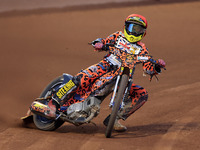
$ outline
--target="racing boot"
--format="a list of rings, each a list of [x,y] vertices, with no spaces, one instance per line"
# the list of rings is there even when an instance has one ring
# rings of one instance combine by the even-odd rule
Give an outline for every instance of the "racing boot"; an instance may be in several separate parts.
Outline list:
[[[125,132],[127,129],[127,127],[123,125],[118,121],[121,120],[117,117],[115,121],[113,129],[118,132]],[[107,126],[110,118],[110,115],[108,115],[103,122],[104,125]]]

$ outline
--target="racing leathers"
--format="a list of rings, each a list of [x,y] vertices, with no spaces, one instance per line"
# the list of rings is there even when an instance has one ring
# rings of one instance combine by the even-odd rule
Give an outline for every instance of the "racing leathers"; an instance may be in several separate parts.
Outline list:
[[[100,62],[87,68],[87,69],[83,70],[73,77],[72,81],[75,83],[76,87],[69,95],[70,95],[68,100],[59,101],[60,104],[65,106],[69,106],[71,104],[81,100],[85,98],[81,97],[79,96],[81,95],[87,95],[87,92],[92,90],[96,92],[95,94],[98,95],[98,93],[102,93],[102,91],[106,91],[108,86],[110,82],[112,82],[117,79],[116,78],[118,72],[116,72],[116,67],[120,65],[113,62],[108,58],[112,57],[108,53]],[[139,108],[146,102],[148,98],[148,94],[146,90],[142,87],[138,85],[134,84],[132,84],[132,85],[129,96],[127,101],[124,102],[125,106],[122,112],[120,112],[120,115],[123,120],[127,119],[127,118]],[[99,38],[93,41],[92,44],[98,43],[103,43],[103,45],[105,45],[109,43],[112,44],[116,45],[119,39],[126,40],[123,33],[119,31],[112,34],[106,38]],[[132,43],[127,43],[123,45],[123,41],[121,45],[123,47],[132,47],[134,54],[149,54],[149,53],[144,43],[140,42]],[[151,75],[153,75],[157,74],[161,72],[161,69],[157,66],[149,62],[145,62],[147,63],[143,63],[143,67],[144,73]],[[103,47],[99,49],[97,50],[99,51],[106,51],[108,50]],[[71,99],[70,97],[73,92],[75,93]]]

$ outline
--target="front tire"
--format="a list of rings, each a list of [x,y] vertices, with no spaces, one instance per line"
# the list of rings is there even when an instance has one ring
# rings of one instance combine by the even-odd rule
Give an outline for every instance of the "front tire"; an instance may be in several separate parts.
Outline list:
[[[64,122],[64,121],[57,119],[59,120],[54,120],[48,119],[39,115],[35,114],[33,114],[33,119],[34,123],[38,129],[46,131],[51,131],[55,130],[61,126]],[[64,80],[62,76],[60,77],[59,77],[52,81],[43,91],[40,96],[40,98],[44,98],[48,96],[50,96],[50,92],[49,91],[51,90],[52,86],[57,85],[58,85],[62,84],[63,80]],[[48,104],[48,101],[46,100],[42,100],[39,102],[42,102],[44,104]]]
[[[106,138],[110,138],[112,133],[113,128],[117,115],[117,114],[119,110],[120,105],[124,94],[124,92],[127,86],[128,82],[128,75],[124,74],[123,73],[119,88],[117,94],[114,104],[114,106],[111,113],[108,124],[106,129],[106,133],[105,134]]]

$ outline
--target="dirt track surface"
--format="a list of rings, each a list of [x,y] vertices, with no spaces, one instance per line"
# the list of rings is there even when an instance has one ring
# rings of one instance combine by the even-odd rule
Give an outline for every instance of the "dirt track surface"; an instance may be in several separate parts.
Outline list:
[[[61,8],[75,6],[79,6],[94,5],[98,4],[98,5],[110,3],[118,3],[131,2],[146,1],[144,0],[72,0],[51,0],[31,0],[27,1],[27,0],[6,0],[0,0],[0,12],[18,10],[27,10],[34,9],[57,8]],[[145,0],[148,1],[153,1],[151,0]]]
[[[0,92],[0,149],[4,150],[41,149],[104,150],[130,149],[145,150],[196,150],[200,149],[199,138],[200,140],[200,86],[199,67],[200,53],[199,46],[200,2],[192,2],[190,3],[177,3],[162,5],[154,5],[119,8],[110,8],[94,10],[60,12],[56,13],[35,14],[23,16],[5,17],[0,17],[0,66],[1,70],[0,77],[1,83]],[[149,27],[146,36],[143,41],[149,49],[150,53],[155,58],[163,58],[167,64],[167,71],[164,71],[159,77],[159,82],[153,81],[149,82],[148,77],[142,77],[141,65],[136,71],[135,83],[145,87],[149,93],[149,100],[145,105],[123,123],[129,129],[124,133],[113,133],[114,138],[106,139],[104,135],[105,129],[102,122],[109,113],[108,104],[109,98],[106,99],[101,106],[101,111],[99,116],[93,120],[97,126],[91,124],[87,124],[79,127],[66,123],[54,132],[47,132],[38,130],[33,126],[23,127],[20,117],[25,115],[27,109],[33,100],[40,95],[40,93],[49,82],[64,72],[74,75],[83,69],[98,62],[106,53],[96,53],[87,43],[99,37],[106,37],[110,34],[118,30],[122,30],[123,24],[125,17],[132,13],[138,13],[143,15],[148,19]]]

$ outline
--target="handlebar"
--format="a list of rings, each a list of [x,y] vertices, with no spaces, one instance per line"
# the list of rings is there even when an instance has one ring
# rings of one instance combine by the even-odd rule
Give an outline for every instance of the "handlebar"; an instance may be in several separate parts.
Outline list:
[[[149,55],[136,55],[136,56],[138,60],[142,60],[153,63],[154,64],[159,66],[159,67],[164,69],[165,71],[166,69],[166,68],[162,66],[158,63],[159,62],[151,58],[153,57]],[[113,47],[116,45],[111,43],[105,43],[107,44],[103,45],[102,50],[106,50],[105,51],[109,50],[110,45],[112,47]],[[92,42],[91,43],[87,43],[91,45],[95,44]]]
[[[137,55],[137,60],[141,60],[145,62],[146,60],[146,62],[150,62],[159,66],[159,67],[164,69],[165,71],[166,69],[166,68],[162,66],[158,63],[159,62],[151,58],[153,57],[149,55],[144,55],[146,54],[142,55]]]
[[[103,45],[102,50],[106,50],[105,51],[109,50],[109,47],[112,46],[113,48],[114,44],[109,43],[105,43],[107,44]],[[97,42],[93,41],[87,44],[94,46],[96,43]]]

